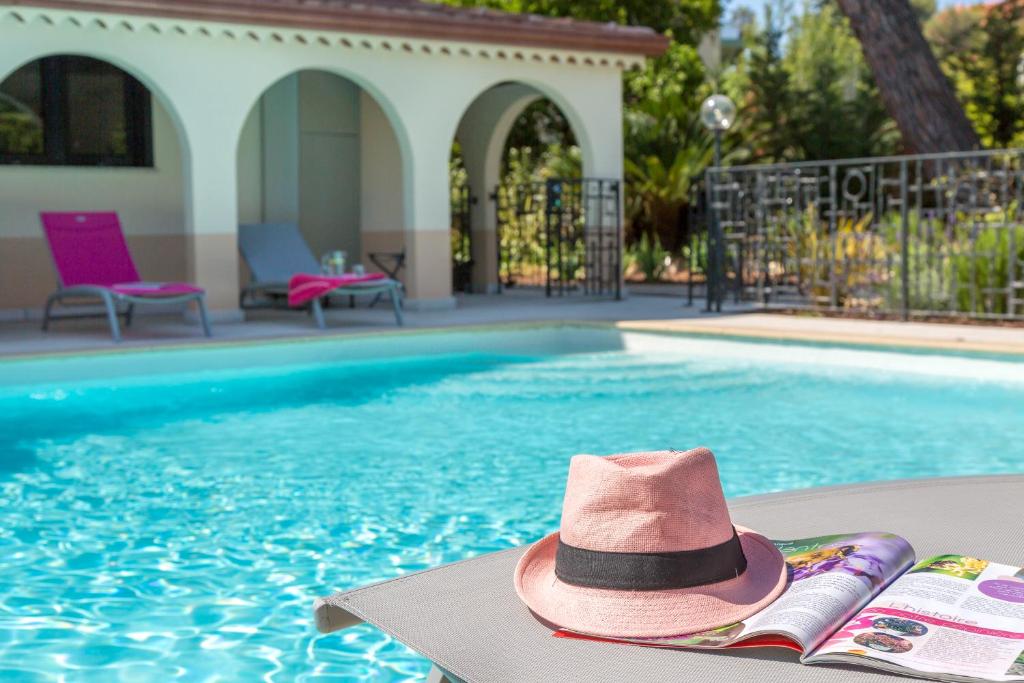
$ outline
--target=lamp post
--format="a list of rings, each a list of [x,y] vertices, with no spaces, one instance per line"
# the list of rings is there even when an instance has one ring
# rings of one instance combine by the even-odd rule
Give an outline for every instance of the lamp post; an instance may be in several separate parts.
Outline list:
[[[708,97],[701,106],[700,118],[703,125],[713,132],[715,138],[714,157],[714,166],[720,166],[721,160],[721,141],[723,133],[731,128],[735,122],[736,114],[736,106],[728,96],[718,94]]]
[[[712,206],[713,194],[711,174],[706,178],[707,209],[711,218],[709,229],[709,243],[712,247],[708,254],[710,269],[707,285],[707,312],[712,311],[712,305],[718,313],[722,310],[722,297],[719,293],[724,267],[724,245],[717,217]],[[736,116],[736,107],[732,100],[724,95],[716,94],[707,98],[701,106],[700,119],[703,125],[714,134],[714,168],[721,167],[721,143],[723,134],[733,126]]]

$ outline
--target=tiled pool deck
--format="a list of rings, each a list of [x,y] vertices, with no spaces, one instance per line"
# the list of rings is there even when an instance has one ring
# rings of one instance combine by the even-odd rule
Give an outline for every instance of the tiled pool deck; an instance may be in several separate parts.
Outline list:
[[[455,310],[407,311],[405,331],[457,327],[556,322],[615,324],[624,329],[816,342],[912,347],[1024,355],[1024,328],[968,325],[842,319],[762,313],[729,305],[721,314],[703,313],[702,301],[688,308],[680,298],[636,295],[622,301],[596,300],[580,298],[547,299],[529,293],[517,294],[461,297]],[[125,330],[123,344],[112,344],[104,319],[59,321],[48,334],[41,331],[37,322],[0,322],[0,357],[178,345],[214,344],[397,332],[391,311],[382,304],[376,308],[336,308],[327,310],[328,330],[320,333],[306,314],[283,311],[260,311],[250,314],[249,321],[215,323],[213,339],[203,338],[198,326],[176,317],[141,316],[133,327]]]

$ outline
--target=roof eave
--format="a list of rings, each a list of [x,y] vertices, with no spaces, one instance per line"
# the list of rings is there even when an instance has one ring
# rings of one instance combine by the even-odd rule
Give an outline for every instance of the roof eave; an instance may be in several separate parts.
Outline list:
[[[600,35],[599,29],[588,32],[566,30],[540,24],[527,27],[502,26],[479,21],[423,16],[408,17],[384,16],[381,12],[357,11],[342,7],[316,11],[291,12],[281,8],[234,8],[215,4],[185,6],[152,0],[7,0],[0,4],[107,13],[120,13],[188,20],[261,25],[310,30],[349,32],[427,39],[450,40],[557,49],[604,52],[655,57],[666,52],[670,41],[668,37],[654,32],[632,35]]]

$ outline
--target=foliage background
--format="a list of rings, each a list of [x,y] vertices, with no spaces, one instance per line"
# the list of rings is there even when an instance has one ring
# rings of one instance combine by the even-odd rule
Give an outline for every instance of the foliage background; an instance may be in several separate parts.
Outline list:
[[[670,255],[680,256],[700,227],[690,219],[695,183],[712,158],[713,140],[696,119],[702,100],[713,92],[724,92],[738,103],[740,116],[734,129],[724,137],[724,153],[727,164],[855,157],[900,153],[902,149],[898,130],[886,112],[859,45],[834,0],[773,0],[760,17],[717,0],[441,0],[453,4],[652,27],[673,39],[667,53],[624,75],[624,115],[627,241],[633,248],[664,249]],[[987,147],[1024,146],[1024,0],[1014,0],[936,11],[935,0],[912,0],[924,33]],[[508,184],[580,174],[580,159],[570,127],[553,103],[540,101],[523,114],[509,138],[504,168]],[[739,43],[727,46],[720,64],[709,69],[701,60],[697,47],[702,37],[719,26],[739,33]],[[652,259],[649,253],[633,257]]]

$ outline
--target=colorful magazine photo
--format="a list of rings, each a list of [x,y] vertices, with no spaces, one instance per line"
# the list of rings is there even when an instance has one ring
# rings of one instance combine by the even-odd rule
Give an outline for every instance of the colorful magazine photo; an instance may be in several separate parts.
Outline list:
[[[590,639],[660,648],[723,648],[782,647],[799,652],[802,664],[853,664],[900,674],[943,681],[1024,681],[1024,569],[959,554],[938,555],[916,562],[913,547],[904,539],[892,533],[866,532],[773,542],[785,556],[790,576],[785,592],[770,606],[745,621],[704,632],[661,638],[600,638],[562,630],[555,637]]]

